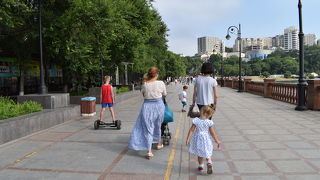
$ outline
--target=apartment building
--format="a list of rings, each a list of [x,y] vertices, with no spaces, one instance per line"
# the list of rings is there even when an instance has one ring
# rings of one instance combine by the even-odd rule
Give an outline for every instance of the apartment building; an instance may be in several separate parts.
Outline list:
[[[223,53],[225,50],[225,46],[224,41],[219,39],[220,38],[214,37],[202,37],[198,38],[198,55],[209,54],[211,54],[215,52],[219,53]]]
[[[241,41],[241,51],[244,52],[254,50],[270,49],[272,46],[272,38],[242,38]],[[236,38],[235,43],[235,44],[233,48],[235,52],[238,51],[239,51],[239,42]]]
[[[284,30],[284,49],[285,51],[294,50],[299,50],[299,44],[298,31],[295,27],[291,26],[292,27],[289,27],[285,29]]]
[[[316,43],[317,38],[315,34],[305,34],[304,37],[304,44],[308,46],[312,46],[317,44]]]

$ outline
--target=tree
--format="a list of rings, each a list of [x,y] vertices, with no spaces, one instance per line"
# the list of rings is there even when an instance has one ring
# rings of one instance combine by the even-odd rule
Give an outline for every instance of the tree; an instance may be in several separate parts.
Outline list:
[[[209,59],[208,61],[213,64],[214,70],[214,74],[220,74],[220,70],[222,63],[223,57],[219,54],[212,54]]]
[[[233,48],[225,47],[225,52],[233,52]]]
[[[265,72],[262,73],[262,76],[266,78],[270,77],[270,73],[265,71]]]
[[[124,67],[121,62],[130,62],[134,63],[132,72],[140,76],[151,66],[157,66],[161,69],[160,79],[170,75],[175,76],[186,75],[186,70],[185,59],[172,52],[168,51],[167,40],[167,36],[168,28],[157,11],[152,5],[150,0],[105,0],[99,1],[89,0],[85,1],[81,0],[51,0],[42,2],[43,36],[44,59],[46,64],[53,63],[62,67],[65,87],[73,85],[79,90],[86,89],[92,86],[100,85],[102,69],[106,74],[113,75],[117,66],[123,75]],[[0,12],[0,41],[5,40],[13,44],[5,46],[0,44],[0,51],[11,54],[19,59],[39,58],[38,41],[38,25],[34,18],[37,11],[37,1],[31,0],[16,1],[10,0],[5,0],[0,2],[1,7]]]
[[[291,78],[292,75],[290,71],[288,71],[284,73],[284,78]]]
[[[184,57],[184,62],[186,66],[186,74],[188,75],[192,75],[192,76],[200,74],[200,69],[202,65],[203,61],[198,57],[194,57],[186,56],[188,57]]]
[[[16,57],[15,65],[17,66],[20,73],[19,80],[19,88],[20,86],[19,94],[24,96],[24,76],[27,69],[26,64],[31,57],[32,53],[34,53],[36,46],[35,48],[36,36],[37,38],[35,23],[34,18],[35,20],[36,9],[35,2],[31,0],[29,1],[21,1],[5,0],[0,2],[0,41],[5,42],[0,44],[0,50],[5,54]]]
[[[305,71],[306,73],[310,73],[314,72],[318,74],[320,74],[320,46],[318,46],[314,45],[316,46],[307,46],[305,49]]]
[[[185,66],[183,58],[178,55],[171,52],[168,52],[167,58],[165,63],[165,67],[166,73],[165,73],[167,77],[176,77],[185,76],[186,74],[186,66]]]

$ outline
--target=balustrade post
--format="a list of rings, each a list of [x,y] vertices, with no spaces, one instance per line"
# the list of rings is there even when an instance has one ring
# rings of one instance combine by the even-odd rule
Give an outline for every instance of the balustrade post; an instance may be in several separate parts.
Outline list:
[[[307,90],[307,106],[309,109],[316,110],[320,110],[320,80],[308,80],[307,83],[308,83]]]
[[[216,82],[217,80],[218,85],[222,86],[221,85],[221,77],[217,77]]]
[[[275,83],[275,79],[264,79],[264,97],[267,98],[271,98],[272,96],[272,84]]]
[[[238,79],[236,78],[232,78],[232,87],[230,88],[235,89],[236,89],[236,83],[238,83]]]
[[[249,87],[249,83],[250,83],[252,79],[250,78],[245,78],[244,81],[244,91],[247,92],[248,92]]]

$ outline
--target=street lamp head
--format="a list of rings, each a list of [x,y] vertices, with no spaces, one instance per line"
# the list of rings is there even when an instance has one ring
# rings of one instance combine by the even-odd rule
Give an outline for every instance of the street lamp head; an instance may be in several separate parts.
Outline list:
[[[229,34],[227,34],[226,38],[228,41],[231,37]]]

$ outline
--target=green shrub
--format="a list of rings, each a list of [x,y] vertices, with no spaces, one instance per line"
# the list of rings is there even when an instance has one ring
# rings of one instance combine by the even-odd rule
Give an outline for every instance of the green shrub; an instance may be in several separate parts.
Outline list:
[[[288,72],[284,73],[284,78],[291,78],[292,75],[290,71],[286,71]]]
[[[307,77],[310,79],[315,79],[316,77],[312,74],[311,74]]]
[[[28,113],[40,111],[43,109],[41,105],[38,103],[34,101],[27,101],[22,104],[23,105],[23,109],[24,109],[26,113]]]
[[[75,92],[70,92],[70,96],[88,96],[89,93],[86,91],[81,91],[77,92],[79,91],[73,91]]]
[[[262,75],[263,77],[268,78],[270,75],[270,73],[268,72],[263,72]]]
[[[0,98],[0,120],[18,116],[25,114],[28,114],[34,112],[40,111],[43,109],[41,105],[39,103],[32,101],[27,101],[21,104],[18,104],[16,103],[12,100],[7,98],[1,97]]]
[[[121,88],[117,88],[116,92],[117,94],[129,91],[129,88],[127,87],[119,87]]]

